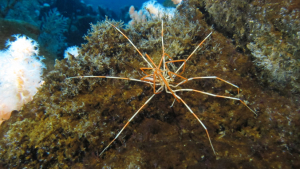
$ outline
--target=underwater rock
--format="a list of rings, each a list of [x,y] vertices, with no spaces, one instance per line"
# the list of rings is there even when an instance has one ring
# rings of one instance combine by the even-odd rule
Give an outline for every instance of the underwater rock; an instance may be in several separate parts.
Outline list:
[[[26,22],[20,20],[6,19],[2,19],[1,17],[0,22],[1,27],[0,36],[0,49],[3,49],[7,40],[7,39],[11,38],[11,35],[16,34],[24,34],[33,39],[37,39],[40,32],[39,28]]]
[[[257,76],[260,80],[260,83],[279,91],[283,94],[300,94],[300,62],[299,58],[300,44],[300,4],[298,0],[285,1],[285,0],[268,1],[256,0],[223,0],[219,1],[205,0],[192,0],[188,2],[191,7],[198,8],[206,12],[206,20],[218,30],[228,37],[233,38],[235,46],[247,54],[252,54],[257,70]]]
[[[143,75],[139,68],[148,66],[123,35],[103,21],[94,25],[85,37],[87,43],[82,45],[79,56],[56,61],[55,69],[44,78],[45,83],[31,102],[27,104],[9,120],[3,123],[0,130],[0,164],[5,168],[118,168],[225,168],[299,168],[299,131],[300,125],[298,100],[295,96],[287,97],[260,85],[255,66],[248,56],[238,52],[230,40],[215,30],[212,35],[187,63],[183,77],[217,76],[239,86],[241,90],[239,96],[236,89],[221,81],[204,79],[192,81],[184,84],[181,88],[189,88],[243,99],[259,116],[255,116],[246,106],[237,101],[213,97],[198,93],[184,92],[178,94],[200,118],[209,131],[217,156],[213,153],[204,129],[182,103],[177,102],[171,107],[174,100],[173,96],[164,92],[156,95],[134,119],[107,151],[101,157],[97,156],[131,117],[153,93],[151,86],[143,83],[124,80],[91,78],[66,79],[69,77],[91,75],[130,77],[140,79]],[[203,19],[204,15],[197,9],[190,8],[183,3],[180,9],[180,15],[176,15],[171,21],[164,21],[164,42],[165,52],[175,59],[185,59],[212,30]],[[139,50],[149,55],[157,64],[162,56],[161,33],[161,20],[153,20],[143,23],[136,24],[129,28],[123,30],[123,24],[114,21],[110,21],[129,37]]]

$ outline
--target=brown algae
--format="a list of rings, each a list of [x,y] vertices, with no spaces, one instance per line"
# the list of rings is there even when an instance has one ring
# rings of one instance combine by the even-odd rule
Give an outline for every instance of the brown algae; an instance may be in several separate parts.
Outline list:
[[[88,42],[82,45],[80,57],[56,61],[55,69],[45,77],[45,83],[33,100],[25,106],[19,113],[15,112],[10,120],[3,123],[1,130],[0,153],[1,165],[5,168],[67,168],[71,167],[76,168],[134,168],[198,168],[202,167],[213,168],[260,168],[299,167],[299,109],[295,98],[281,95],[259,84],[256,74],[255,66],[249,55],[238,52],[230,40],[220,33],[214,32],[212,36],[187,64],[183,77],[210,76],[217,76],[227,80],[237,85],[242,89],[240,97],[259,113],[257,117],[238,101],[212,97],[198,93],[184,92],[179,94],[205,124],[209,131],[214,146],[218,154],[218,159],[212,152],[204,130],[182,104],[176,103],[170,108],[174,98],[170,95],[162,93],[154,98],[124,131],[103,157],[97,156],[101,151],[132,115],[148,98],[154,92],[149,85],[136,82],[106,79],[80,79],[66,80],[66,78],[81,75],[105,75],[140,78],[139,68],[145,66],[142,60],[126,39],[110,26],[102,22],[94,25],[85,38]],[[176,59],[182,59],[189,55],[194,47],[212,31],[203,19],[204,15],[197,9],[189,8],[183,4],[180,8],[181,14],[170,21],[165,21],[164,43],[167,53]],[[122,30],[142,52],[146,53],[157,63],[161,57],[161,21],[154,20],[134,25],[130,28]],[[218,94],[226,94],[233,97],[237,95],[236,90],[232,87],[216,80],[203,80],[186,83],[184,87],[196,89]],[[112,22],[115,26],[122,27],[122,23]]]

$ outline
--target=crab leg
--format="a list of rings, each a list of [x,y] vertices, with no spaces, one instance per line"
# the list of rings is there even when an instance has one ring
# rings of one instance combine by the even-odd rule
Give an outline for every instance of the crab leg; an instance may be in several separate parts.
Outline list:
[[[237,100],[241,102],[243,104],[252,112],[257,116],[256,112],[253,110],[248,106],[247,105],[245,102],[238,98],[226,96],[213,94],[211,93],[206,92],[198,90],[190,89],[180,89],[176,90],[173,90],[173,92],[185,91],[189,91],[187,92],[191,91],[200,93],[215,97],[225,98],[233,100]]]
[[[133,43],[121,30],[111,23],[107,21],[106,22],[108,23],[112,26],[126,38],[135,49],[140,55],[141,57],[142,55],[142,57],[152,69],[153,67],[152,66],[144,56]]]
[[[142,80],[131,78],[122,77],[106,76],[77,76],[73,77],[69,77],[68,79],[81,78],[101,78],[114,79],[127,80],[141,82],[147,83],[152,85],[154,83],[147,81]]]
[[[182,99],[177,95],[175,94],[178,99],[186,106],[190,113],[192,113],[192,114],[199,122],[205,130],[210,143],[212,149],[215,155],[216,155],[216,152],[215,151],[209,135],[208,131],[206,127],[203,123],[198,117],[191,109],[183,100],[184,99]]]
[[[192,53],[189,55],[187,59],[185,59],[185,60],[182,64],[175,72],[175,73],[179,73],[177,72],[185,65],[186,61],[188,61],[191,57],[196,51],[208,38],[212,33],[212,31],[210,34],[206,36],[206,37],[203,41],[199,43]]]
[[[100,157],[107,149],[119,136],[122,132],[128,125],[132,120],[140,111],[141,110],[145,107],[150,100],[156,95],[154,94],[138,109],[138,110],[127,122],[124,127],[123,127],[112,141],[105,147],[99,155]]]

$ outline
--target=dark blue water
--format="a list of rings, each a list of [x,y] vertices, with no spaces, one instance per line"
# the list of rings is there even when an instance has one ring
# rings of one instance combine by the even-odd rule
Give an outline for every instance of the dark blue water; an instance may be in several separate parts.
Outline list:
[[[147,0],[85,0],[83,1],[87,4],[91,4],[93,7],[97,7],[99,5],[106,7],[111,9],[117,13],[119,13],[120,8],[124,7],[125,6],[130,6],[132,5],[136,7],[140,8],[144,2],[149,1]],[[157,2],[162,4],[165,0],[157,0]]]
[[[79,46],[83,43],[85,43],[84,39],[82,38],[90,28],[90,24],[95,24],[99,21],[105,20],[106,18],[118,21],[122,20],[125,24],[129,23],[132,18],[129,14],[129,7],[133,5],[137,12],[141,8],[143,3],[155,0],[78,0],[22,0],[12,1],[0,0],[0,18],[18,23],[21,21],[24,25],[29,24],[33,26],[37,30],[35,35],[28,35],[27,33],[26,26],[21,25],[19,27],[24,29],[17,29],[7,34],[3,39],[5,39],[2,43],[3,47],[3,42],[14,34],[19,34],[28,36],[37,40],[40,46],[49,52],[55,54],[58,59],[63,58],[63,54],[65,49],[70,46]],[[162,4],[166,0],[158,0],[155,2]],[[7,30],[11,30],[15,27],[9,28],[8,26]],[[0,31],[5,32],[5,29]]]

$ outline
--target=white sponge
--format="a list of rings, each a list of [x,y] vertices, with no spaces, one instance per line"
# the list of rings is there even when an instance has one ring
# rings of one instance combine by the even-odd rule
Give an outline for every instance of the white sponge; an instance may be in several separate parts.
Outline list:
[[[79,55],[78,46],[70,46],[72,47],[68,47],[65,51],[64,54],[64,58],[69,58],[69,57],[68,53],[74,56],[75,58]]]
[[[157,2],[156,0],[150,0],[144,3],[143,3],[142,7],[143,8],[138,11],[135,11],[135,9],[132,5],[129,10],[130,18],[133,20],[129,21],[129,25],[132,25],[136,23],[143,22],[147,21],[147,18],[155,18],[162,19],[162,17],[167,17],[169,20],[173,18],[175,14],[176,10],[176,8],[169,8],[165,7]],[[181,1],[182,0],[177,0],[176,2],[180,3]]]
[[[12,110],[19,110],[23,105],[32,100],[33,96],[34,96],[38,89],[43,83],[41,76],[44,66],[43,62],[41,62],[42,58],[38,56],[39,51],[37,42],[32,39],[25,36],[17,35],[12,35],[17,39],[12,42],[8,41],[5,45],[9,48],[0,52],[0,116],[0,124],[5,120],[9,119]]]

